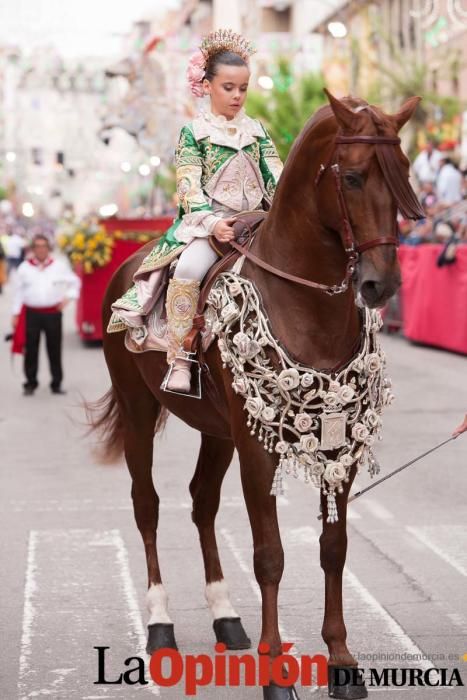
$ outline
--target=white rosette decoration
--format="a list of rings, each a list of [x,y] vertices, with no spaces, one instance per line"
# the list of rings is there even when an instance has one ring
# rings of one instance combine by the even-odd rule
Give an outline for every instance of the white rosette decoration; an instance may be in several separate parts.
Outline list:
[[[371,450],[376,437],[380,437],[382,408],[392,402],[391,382],[384,374],[386,362],[376,335],[382,325],[379,311],[361,310],[363,323],[360,349],[354,358],[343,368],[331,374],[303,366],[291,359],[272,335],[267,317],[253,283],[232,272],[224,272],[216,281],[209,296],[210,313],[215,312],[216,320],[213,324],[222,360],[232,371],[232,390],[244,398],[249,430],[278,461],[271,490],[272,495],[283,493],[283,474],[291,474],[317,486],[327,498],[327,522],[337,522],[338,516],[335,496],[343,491],[343,484],[348,481],[351,469],[356,465],[359,470],[365,460],[371,474],[377,473],[379,466]],[[342,416],[345,428],[345,441],[339,448],[325,449],[321,446],[322,416]]]

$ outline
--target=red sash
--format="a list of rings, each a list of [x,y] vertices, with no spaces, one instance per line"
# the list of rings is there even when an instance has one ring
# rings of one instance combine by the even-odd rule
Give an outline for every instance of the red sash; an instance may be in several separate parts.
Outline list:
[[[24,304],[21,309],[16,327],[13,334],[11,352],[15,354],[21,354],[23,353],[26,340],[26,312],[28,309],[40,313],[56,313],[60,311],[60,309],[58,305],[47,307],[28,307]]]
[[[26,337],[26,309],[25,305],[23,305],[20,312],[18,321],[15,329],[13,335],[11,352],[15,354],[22,354],[24,348]]]

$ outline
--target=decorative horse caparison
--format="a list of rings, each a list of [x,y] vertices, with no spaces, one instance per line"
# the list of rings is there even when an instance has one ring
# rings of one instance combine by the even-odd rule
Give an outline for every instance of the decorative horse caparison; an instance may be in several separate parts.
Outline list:
[[[305,125],[290,152],[271,208],[250,250],[271,266],[304,279],[337,286],[347,273],[352,282],[343,293],[331,295],[288,281],[246,260],[241,275],[252,280],[259,290],[274,334],[291,355],[303,365],[320,369],[343,367],[353,355],[361,334],[361,316],[357,306],[382,307],[401,285],[396,246],[398,208],[407,216],[418,218],[421,212],[409,183],[409,162],[401,150],[397,133],[415,111],[420,97],[409,98],[397,114],[389,115],[357,98],[336,99],[327,92],[330,104],[320,109]],[[124,453],[132,480],[133,513],[144,543],[148,572],[148,654],[161,647],[176,646],[159,565],[156,542],[159,500],[152,481],[153,438],[171,412],[201,433],[201,449],[189,489],[193,500],[192,519],[198,529],[205,569],[206,596],[214,618],[215,636],[230,648],[246,648],[251,644],[231,603],[219,559],[214,523],[220,500],[221,485],[236,448],[239,455],[243,491],[253,535],[254,572],[262,594],[262,625],[260,642],[269,644],[271,659],[282,652],[278,623],[278,591],[284,564],[274,496],[269,495],[278,456],[269,454],[247,428],[242,398],[233,392],[231,371],[223,366],[216,344],[211,345],[205,358],[218,395],[215,404],[206,394],[199,400],[163,392],[160,387],[168,367],[163,352],[130,353],[124,346],[124,334],[105,334],[104,351],[113,386],[91,411],[91,426],[102,433],[102,445],[108,457]],[[343,493],[337,496],[338,523],[327,523],[327,499],[321,495],[323,529],[320,538],[320,562],[325,575],[325,606],[322,636],[329,649],[329,668],[356,667],[357,663],[347,647],[342,601],[342,578],[347,546],[346,523],[347,500],[356,469],[354,465]],[[111,280],[104,299],[103,320],[107,327],[111,303],[131,285],[132,276],[151,247],[150,243],[124,263]],[[296,689],[271,684],[262,690],[266,700],[296,700]],[[365,698],[366,690],[357,684],[336,688],[330,680],[331,697]],[[353,264],[349,266],[349,248],[354,247]]]

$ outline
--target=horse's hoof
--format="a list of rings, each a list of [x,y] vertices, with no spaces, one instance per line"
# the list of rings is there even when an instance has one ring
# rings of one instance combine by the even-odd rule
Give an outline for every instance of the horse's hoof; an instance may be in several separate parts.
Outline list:
[[[277,685],[273,683],[269,683],[271,685],[263,687],[263,700],[300,700],[298,696],[294,686],[286,687]]]
[[[368,693],[365,684],[361,671],[356,667],[346,667],[328,666],[328,696],[340,700],[357,700],[368,697]]]
[[[174,634],[174,627],[173,623],[156,623],[148,625],[148,640],[146,648],[147,654],[151,655],[156,651],[163,648],[169,648],[178,650]]]
[[[236,650],[247,649],[251,647],[251,641],[246,634],[239,617],[232,618],[225,617],[214,620],[213,627],[215,633],[217,642],[224,643],[228,650]]]

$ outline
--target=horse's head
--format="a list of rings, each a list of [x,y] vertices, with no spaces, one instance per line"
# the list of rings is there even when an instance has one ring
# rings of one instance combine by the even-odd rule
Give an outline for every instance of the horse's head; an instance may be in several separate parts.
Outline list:
[[[333,130],[326,145],[328,161],[322,166],[317,178],[319,197],[319,215],[323,227],[339,232],[347,252],[354,248],[358,257],[353,278],[358,303],[371,307],[380,307],[396,292],[400,284],[400,272],[396,253],[398,208],[405,218],[422,218],[423,212],[409,182],[409,162],[400,147],[398,132],[411,117],[421,98],[411,97],[396,115],[386,115],[378,108],[352,98],[337,99],[327,92],[337,131]],[[321,173],[328,176],[319,183]]]

